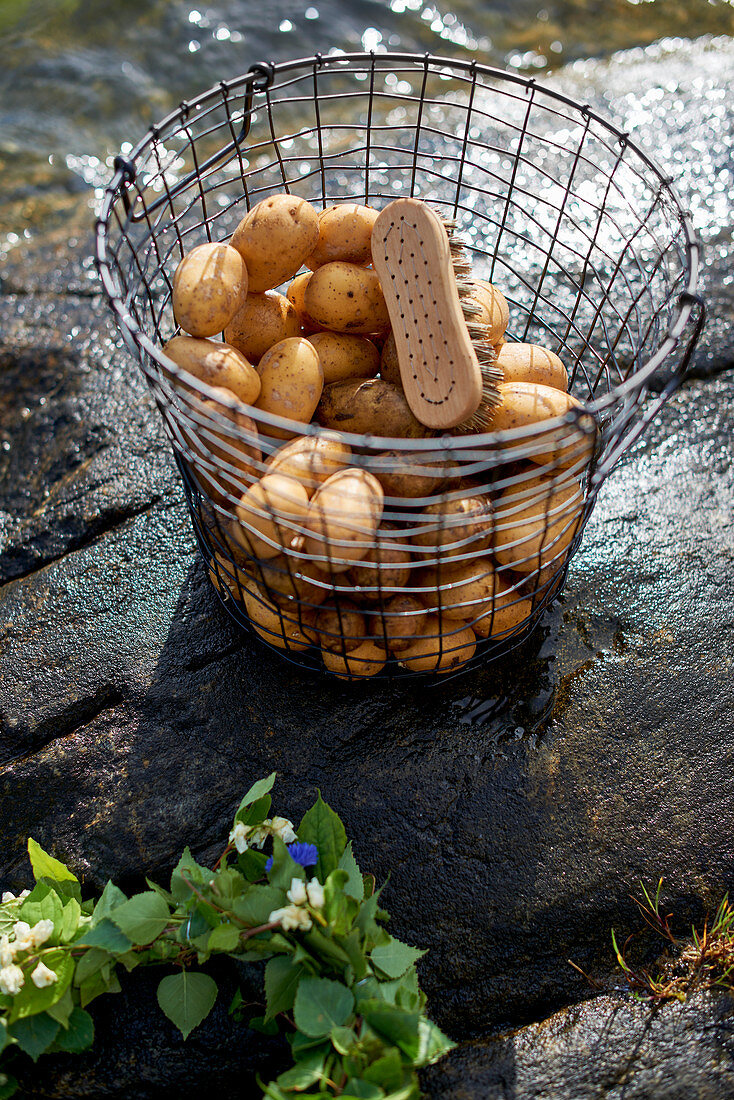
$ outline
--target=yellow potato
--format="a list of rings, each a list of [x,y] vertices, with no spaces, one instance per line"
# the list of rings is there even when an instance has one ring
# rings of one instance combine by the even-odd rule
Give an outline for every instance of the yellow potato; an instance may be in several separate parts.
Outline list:
[[[326,209],[318,214],[319,235],[317,244],[312,252],[304,261],[305,265],[312,270],[334,261],[342,261],[360,265],[371,263],[371,232],[379,212],[373,208],[353,203],[343,203]]]
[[[223,331],[242,304],[248,292],[248,272],[240,254],[227,244],[205,243],[196,247],[186,254],[176,268],[173,279],[173,309],[175,320],[184,331],[196,337],[207,337]]]
[[[408,498],[415,499],[432,495],[450,473],[450,463],[429,453],[410,453],[394,450],[376,454],[372,470],[382,485],[386,496],[398,498]]]
[[[406,585],[409,577],[412,558],[410,551],[404,548],[408,538],[395,525],[386,523],[377,531],[375,542],[360,562],[349,570],[348,576],[352,583],[360,589],[359,596],[362,600],[370,602],[385,600]]]
[[[163,351],[180,367],[208,385],[228,389],[245,405],[254,405],[260,392],[260,380],[256,370],[239,351],[227,344],[210,340],[186,336],[175,336],[164,346]]]
[[[464,557],[471,559],[478,553],[491,547],[494,522],[490,500],[485,494],[469,494],[439,501],[424,508],[416,519],[417,523],[413,530],[412,541],[417,547],[422,548],[421,557],[427,564],[431,564],[431,559],[442,561],[447,558]]]
[[[309,340],[317,351],[323,368],[325,384],[349,379],[372,378],[377,374],[380,364],[380,354],[375,345],[366,337],[327,331],[321,331],[310,336]]]
[[[402,389],[402,378],[400,372],[396,343],[394,335],[391,330],[384,343],[381,354],[380,369],[380,375],[382,379],[395,385]]]
[[[241,495],[260,475],[262,457],[256,424],[245,412],[230,406],[237,402],[234,394],[222,387],[214,387],[215,397],[203,399],[193,396],[188,414],[196,420],[196,431],[188,426],[188,420],[180,425],[183,438],[199,461],[189,464],[204,492],[221,506],[232,508]]]
[[[224,330],[225,340],[243,354],[250,362],[255,363],[276,343],[287,338],[300,336],[300,322],[299,315],[288,299],[274,291],[269,291],[263,294],[248,294],[243,304]]]
[[[304,423],[310,422],[321,396],[323,388],[323,373],[318,354],[311,343],[303,337],[292,337],[278,342],[263,355],[256,367],[262,387],[255,407],[269,413]],[[268,426],[267,431],[269,435],[280,436],[286,431]]]
[[[250,570],[269,599],[286,607],[294,601],[307,606],[316,606],[321,604],[332,591],[329,576],[318,568],[312,561],[296,557],[290,548],[287,553],[281,553],[267,560],[261,560],[251,563]]]
[[[446,563],[426,569],[419,580],[425,589],[422,599],[427,610],[440,613],[444,620],[470,621],[490,610],[497,582],[493,564],[486,556],[477,560],[462,562],[457,565]]]
[[[323,649],[338,653],[348,652],[355,649],[369,638],[364,617],[356,605],[346,600],[341,600],[338,605],[319,608],[311,636]]]
[[[508,583],[507,578],[497,575],[492,605],[482,617],[477,617],[478,613],[473,612],[471,626],[478,638],[497,638],[504,637],[519,630],[525,624],[532,613],[533,603],[519,588],[517,583]]]
[[[373,543],[382,515],[384,494],[378,481],[370,474],[358,468],[347,468],[332,475],[318,489],[311,500],[304,523],[305,528],[310,532],[305,541],[305,550],[311,557],[327,559],[329,570],[334,573],[344,572],[366,555]]]
[[[490,283],[483,280],[475,280],[472,297],[480,306],[482,310],[481,317],[477,319],[489,327],[488,340],[492,345],[497,345],[503,337],[509,321],[509,309],[507,301],[501,291]]]
[[[346,655],[322,648],[322,656],[325,667],[340,679],[347,680],[357,680],[376,675],[385,666],[387,655],[373,641],[367,640]]]
[[[306,287],[304,299],[306,311],[315,322],[325,328],[339,332],[363,334],[378,332],[389,325],[389,315],[377,274],[374,270],[343,262],[326,263],[314,272]]]
[[[244,259],[249,277],[249,292],[259,293],[273,288],[295,275],[319,239],[318,217],[314,208],[305,200],[293,195],[279,194],[262,200],[242,220],[232,236],[230,244]]]
[[[471,627],[457,622],[441,622],[438,615],[430,615],[425,625],[423,633],[409,646],[398,654],[399,664],[413,671],[429,671],[443,673],[455,670],[467,663],[476,651],[476,637]]]
[[[493,412],[490,431],[504,431],[532,426],[564,416],[573,410],[583,410],[583,404],[573,396],[553,387],[530,382],[511,382],[498,384],[503,403]],[[583,465],[590,459],[594,444],[593,419],[586,413],[581,419],[578,427],[566,425],[551,429],[539,435],[508,444],[508,448],[522,449],[522,456],[537,464],[563,468],[574,464]]]
[[[496,558],[501,564],[521,573],[532,573],[547,566],[564,553],[572,540],[580,523],[584,502],[581,487],[575,478],[536,477],[504,490],[495,506],[495,518],[496,526],[494,552]]]
[[[395,596],[386,603],[381,616],[375,619],[372,630],[378,643],[387,647],[396,654],[408,648],[423,631],[427,621],[427,614],[421,602],[415,595],[404,594]]]
[[[513,342],[503,344],[499,350],[497,364],[504,371],[504,383],[519,382],[530,382],[545,385],[564,392],[568,390],[568,378],[566,368],[558,356],[550,350],[534,344]]]
[[[240,544],[258,558],[268,559],[276,556],[285,548],[289,548],[299,533],[308,509],[308,496],[304,487],[293,479],[277,474],[270,474],[265,476],[245,493],[236,509],[239,526],[233,526],[233,533]]]
[[[246,586],[252,582],[252,578],[247,571],[231,561],[218,551],[210,561],[208,573],[210,580],[220,595],[230,595],[236,600],[242,599],[241,592]]]
[[[344,431],[390,438],[422,438],[428,434],[428,429],[415,418],[402,391],[395,386],[378,378],[363,380],[347,380],[326,385],[316,413],[316,420],[326,427]]]
[[[297,606],[291,611],[280,608],[265,597],[252,580],[244,592],[245,608],[256,633],[268,643],[280,649],[301,651],[309,647],[311,642],[304,632],[312,626],[314,615],[312,611]]]
[[[305,291],[313,272],[308,271],[296,276],[287,288],[286,296],[296,310],[300,319],[303,335],[309,336],[310,334],[323,331],[308,315],[305,308]]]
[[[350,465],[352,450],[347,444],[340,441],[338,437],[325,434],[318,436],[300,436],[288,443],[272,454],[266,463],[266,472],[277,472],[289,477],[295,478],[303,484],[310,496],[316,488],[335,472]]]

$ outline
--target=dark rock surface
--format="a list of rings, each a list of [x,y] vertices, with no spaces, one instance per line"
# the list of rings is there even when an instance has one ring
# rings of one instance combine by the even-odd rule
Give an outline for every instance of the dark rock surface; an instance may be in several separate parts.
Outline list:
[[[734,1002],[726,994],[703,994],[683,1004],[675,1003],[653,1010],[611,997],[601,997],[564,1010],[539,1023],[487,1040],[465,1044],[424,1075],[424,1086],[431,1100],[448,1097],[454,1100],[514,1100],[518,1097],[546,1100],[715,1100],[734,1095]]]
[[[346,687],[300,673],[229,624],[197,558],[181,491],[152,403],[92,296],[83,253],[54,256],[55,270],[43,276],[48,255],[32,246],[6,275],[6,296],[0,299],[0,546],[0,784],[3,887],[20,888],[28,881],[25,841],[29,833],[75,867],[91,887],[111,876],[127,884],[166,873],[186,842],[204,858],[220,844],[240,794],[254,777],[278,770],[277,810],[297,819],[318,786],[343,817],[362,867],[391,878],[386,898],[397,934],[430,949],[421,973],[437,1022],[466,1045],[429,1081],[434,1096],[479,1095],[504,1073],[518,1099],[534,1097],[532,1060],[510,1080],[508,1060],[532,1055],[534,1038],[479,1041],[482,1032],[534,1020],[591,992],[566,960],[602,976],[612,969],[609,927],[631,928],[636,915],[627,893],[664,875],[671,904],[683,924],[713,905],[734,880],[734,849],[729,824],[734,813],[734,584],[733,378],[694,382],[677,395],[604,487],[560,602],[548,613],[538,634],[502,662],[439,686]],[[637,1011],[596,1002],[549,1030],[560,1046],[558,1080],[570,1082],[574,1055],[594,1036],[630,1049],[646,1025]],[[143,993],[133,1013],[119,997],[99,1016],[100,1051],[135,1049],[156,1009]],[[223,1018],[200,1036],[201,1059],[170,1037],[161,1021],[152,1044],[162,1067],[183,1057],[199,1085],[208,1080],[210,1048],[230,1043]],[[701,372],[722,371],[733,362],[722,265],[719,312],[701,351]],[[27,1079],[33,1095],[87,1095],[64,1059]],[[719,1007],[706,1001],[680,1023],[692,1060],[702,1052]],[[630,97],[651,79],[647,61],[611,75]],[[112,1062],[108,1095],[133,1096],[130,1073]],[[700,1096],[728,1096],[722,1077]],[[140,1097],[160,1093],[141,1074]],[[689,94],[699,76],[687,69]],[[240,1094],[221,1081],[222,1096]]]

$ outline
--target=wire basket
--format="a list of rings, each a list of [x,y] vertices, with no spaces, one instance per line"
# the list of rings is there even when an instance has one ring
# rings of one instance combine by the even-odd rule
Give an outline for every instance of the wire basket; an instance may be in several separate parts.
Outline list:
[[[145,135],[127,158],[118,157],[97,225],[97,262],[102,284],[126,344],[144,371],[174,448],[196,534],[210,577],[228,613],[293,662],[352,680],[376,676],[448,674],[504,654],[527,636],[561,586],[600,487],[610,470],[683,380],[705,316],[698,292],[699,247],[671,183],[633,141],[590,109],[529,79],[470,62],[427,56],[369,53],[262,64],[182,105]],[[171,305],[173,272],[184,253],[203,241],[224,241],[255,202],[287,190],[321,207],[347,200],[382,207],[397,196],[421,197],[454,223],[472,258],[474,274],[500,287],[510,304],[509,339],[541,344],[560,354],[581,407],[561,417],[508,431],[411,439],[328,432],[237,404],[176,366],[161,348],[176,332]],[[327,524],[314,496],[327,474],[348,468],[340,489],[373,487],[372,504],[341,498],[344,510]],[[242,497],[275,469],[299,475],[307,498],[248,505]],[[283,466],[283,444],[302,437],[319,440],[323,456]],[[698,319],[685,349],[678,345],[694,313]]]

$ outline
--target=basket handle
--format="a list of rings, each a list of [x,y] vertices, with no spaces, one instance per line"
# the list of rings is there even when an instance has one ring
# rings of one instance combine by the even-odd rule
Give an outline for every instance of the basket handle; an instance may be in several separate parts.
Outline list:
[[[128,186],[134,184],[136,176],[136,168],[134,162],[118,155],[114,161],[114,168],[120,175],[119,185],[123,204],[126,214],[132,222],[138,222],[153,213],[187,188],[204,172],[208,170],[230,155],[249,135],[252,118],[252,104],[255,92],[264,91],[272,85],[275,73],[275,66],[273,62],[257,62],[250,67],[247,76],[251,78],[245,95],[243,124],[238,135],[218,152],[214,154],[181,179],[172,187],[166,189],[166,193],[153,201],[141,212],[135,213],[128,192]],[[179,109],[185,115],[190,107],[185,101]],[[223,94],[226,88],[226,82],[221,81]]]
[[[707,316],[707,309],[703,296],[686,291],[680,295],[678,301],[681,306],[691,305],[691,313],[698,307],[698,317],[680,362],[657,396],[645,410],[643,414],[617,442],[614,448],[599,465],[594,473],[592,493],[596,495],[604,479],[614,466],[623,453],[637,441],[647,429],[654,418],[675,392],[688,380],[694,376],[694,371],[691,365],[692,356],[706,322]]]

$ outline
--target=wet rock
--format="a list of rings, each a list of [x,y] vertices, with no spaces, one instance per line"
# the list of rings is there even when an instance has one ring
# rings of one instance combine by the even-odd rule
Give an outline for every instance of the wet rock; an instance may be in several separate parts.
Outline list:
[[[671,1003],[654,1010],[617,997],[600,997],[557,1013],[544,1021],[486,1040],[463,1045],[423,1075],[423,1085],[431,1100],[575,1100],[717,1100],[734,1093],[734,1001],[724,993],[701,994],[685,1004]]]

